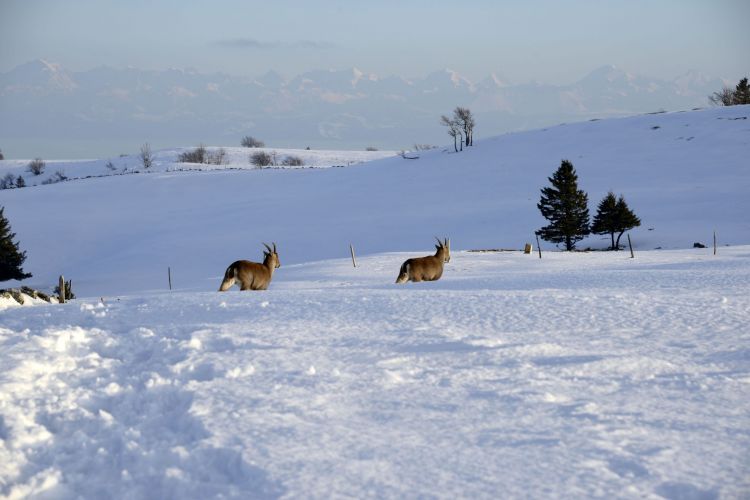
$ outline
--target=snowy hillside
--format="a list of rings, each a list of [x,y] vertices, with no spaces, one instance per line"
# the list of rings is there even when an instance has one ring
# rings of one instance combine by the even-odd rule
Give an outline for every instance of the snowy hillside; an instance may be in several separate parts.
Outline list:
[[[213,147],[205,147],[207,157],[218,158],[221,153],[221,161],[213,163],[188,163],[180,162],[180,155],[196,151],[196,147],[186,147],[164,150],[152,151],[152,167],[144,168],[142,159],[139,154],[123,155],[118,157],[93,160],[59,160],[45,161],[44,171],[37,176],[27,170],[30,160],[8,160],[0,161],[0,178],[9,174],[14,178],[22,176],[27,187],[43,185],[59,180],[58,171],[68,180],[74,180],[141,173],[160,173],[176,171],[251,170],[259,168],[252,163],[251,156],[260,152],[265,153],[273,159],[273,166],[263,168],[321,168],[350,166],[356,164],[394,156],[398,153],[391,151],[348,151],[306,150],[277,148]],[[289,167],[283,165],[285,159],[292,157],[301,161],[301,165]]]
[[[596,498],[738,499],[750,496],[750,350],[750,246],[722,248],[716,257],[707,249],[639,252],[634,260],[624,253],[547,253],[543,259],[518,253],[455,253],[440,282],[393,286],[399,264],[410,254],[385,254],[362,258],[355,270],[347,259],[281,267],[268,293],[173,292],[82,300],[63,305],[19,307],[0,312],[0,495],[14,498]]]
[[[0,191],[0,201],[28,258],[24,268],[35,276],[24,283],[49,291],[61,273],[73,280],[78,296],[95,297],[167,288],[167,267],[172,269],[174,286],[179,290],[214,291],[226,266],[235,259],[260,259],[261,241],[276,241],[283,265],[347,256],[350,242],[361,255],[393,251],[424,251],[432,247],[433,236],[450,236],[454,249],[519,248],[534,238],[534,231],[546,223],[536,208],[540,190],[564,157],[574,162],[581,188],[588,192],[591,213],[608,190],[623,194],[644,225],[631,232],[636,249],[689,248],[696,242],[709,244],[715,229],[721,245],[750,244],[750,210],[748,158],[750,154],[750,107],[739,106],[691,112],[659,114],[573,124],[486,139],[460,154],[447,149],[423,152],[417,160],[397,156],[347,168],[282,170],[223,170],[212,172],[166,172],[182,166],[159,160],[161,173],[145,175],[123,175]],[[79,177],[106,170],[102,162],[66,166],[67,177]],[[579,247],[605,248],[606,238],[592,237],[579,243]],[[6,160],[0,167],[0,176],[23,167]],[[175,150],[156,155],[175,159]],[[334,163],[344,163],[345,152]]]
[[[77,299],[64,305],[0,306],[0,496],[11,498],[606,498],[729,499],[750,497],[750,236],[750,171],[750,106],[573,124],[488,139],[461,153],[435,150],[362,163],[350,153],[330,153],[318,166],[351,165],[345,168],[247,169],[245,149],[227,166],[192,172],[174,161],[180,149],[158,152],[154,174],[111,175],[103,160],[67,163],[65,174],[78,180],[0,191],[0,202],[28,259],[23,268],[35,275],[23,283],[49,292],[60,273],[72,280]],[[558,252],[545,243],[543,258],[518,252],[469,252],[473,249],[521,248],[544,222],[536,207],[540,190],[564,157],[574,162],[592,210],[609,189],[623,194],[644,225],[631,233],[637,252]],[[237,258],[260,259],[262,241],[278,243],[281,263],[267,292],[216,292],[224,269]],[[434,235],[451,237],[452,257],[440,281],[394,285],[401,262],[431,250]],[[19,173],[22,163],[0,161],[0,176]],[[692,249],[694,241],[708,243],[716,229],[720,249]],[[603,248],[607,241],[594,236],[579,245]],[[348,257],[350,242],[358,252],[357,269]],[[175,290],[166,291],[169,266]]]

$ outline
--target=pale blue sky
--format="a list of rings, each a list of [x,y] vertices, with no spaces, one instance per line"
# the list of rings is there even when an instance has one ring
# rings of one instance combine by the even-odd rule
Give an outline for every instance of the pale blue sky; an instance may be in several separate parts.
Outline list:
[[[494,72],[515,83],[535,80],[547,83],[568,83],[607,63],[634,73],[670,79],[691,69],[734,81],[748,73],[750,1],[746,0],[558,0],[503,1],[499,0],[443,0],[319,1],[281,0],[267,1],[219,0],[200,2],[181,0],[0,0],[0,72],[39,57],[77,71],[103,65],[157,69],[176,67],[254,76],[273,69],[289,77],[311,69],[340,69],[354,67],[381,75],[422,76],[437,69],[450,68],[475,80]]]

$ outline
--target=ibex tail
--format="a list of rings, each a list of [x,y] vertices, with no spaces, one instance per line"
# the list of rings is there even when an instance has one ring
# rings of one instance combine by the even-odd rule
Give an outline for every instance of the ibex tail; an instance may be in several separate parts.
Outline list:
[[[223,280],[219,289],[219,291],[226,291],[234,285],[236,278],[236,269],[234,264],[231,264],[227,269]]]
[[[396,283],[396,284],[400,284],[405,283],[408,281],[409,277],[408,268],[409,270],[409,262],[407,259],[402,265],[400,269],[400,272],[397,278]]]

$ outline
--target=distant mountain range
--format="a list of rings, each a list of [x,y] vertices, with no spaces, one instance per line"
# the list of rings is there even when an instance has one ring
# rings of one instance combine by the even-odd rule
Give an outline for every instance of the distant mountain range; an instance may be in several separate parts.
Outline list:
[[[130,153],[146,141],[157,147],[199,144],[238,145],[243,135],[253,135],[276,147],[362,149],[367,146],[392,149],[410,148],[413,143],[447,144],[450,140],[439,123],[440,114],[449,114],[456,105],[468,106],[477,117],[476,138],[560,123],[665,110],[678,110],[707,106],[707,96],[722,87],[725,81],[691,72],[669,81],[631,75],[612,66],[600,67],[573,84],[559,85],[533,83],[511,84],[494,74],[475,83],[451,70],[436,71],[422,78],[382,77],[353,69],[309,72],[287,79],[272,71],[256,79],[175,69],[156,71],[103,67],[75,73],[58,65],[37,59],[0,75],[0,148],[8,158],[41,156],[50,158],[91,157]]]

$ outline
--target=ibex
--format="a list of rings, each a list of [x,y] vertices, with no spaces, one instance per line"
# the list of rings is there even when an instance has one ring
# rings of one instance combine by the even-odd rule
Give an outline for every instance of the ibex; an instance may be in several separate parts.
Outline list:
[[[280,263],[276,248],[275,242],[272,249],[268,244],[263,243],[267,250],[264,253],[264,260],[262,264],[244,260],[235,261],[227,269],[219,290],[223,292],[231,288],[237,280],[240,285],[240,290],[266,290],[270,283],[275,269],[280,267]]]
[[[442,242],[436,237],[438,242],[436,254],[433,256],[427,256],[419,258],[412,258],[405,261],[400,268],[400,273],[396,281],[397,285],[409,281],[415,282],[426,281],[433,281],[441,278],[443,271],[443,264],[450,261],[450,241],[447,237]]]

